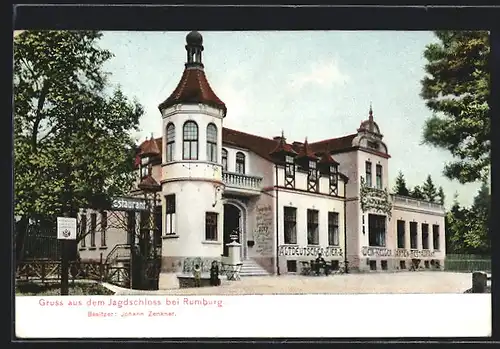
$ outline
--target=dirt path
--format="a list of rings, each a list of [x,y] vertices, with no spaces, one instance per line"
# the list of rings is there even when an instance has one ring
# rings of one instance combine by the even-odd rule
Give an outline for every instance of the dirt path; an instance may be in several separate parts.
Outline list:
[[[218,287],[188,288],[184,289],[149,291],[129,290],[106,284],[104,285],[119,295],[133,294],[138,295],[142,294],[155,295],[167,294],[180,295],[234,295],[257,294],[348,294],[393,293],[462,293],[471,287],[471,273],[435,272],[401,272],[399,273],[378,273],[337,275],[326,277],[284,276],[252,277],[247,277],[237,281],[223,281],[222,286]]]

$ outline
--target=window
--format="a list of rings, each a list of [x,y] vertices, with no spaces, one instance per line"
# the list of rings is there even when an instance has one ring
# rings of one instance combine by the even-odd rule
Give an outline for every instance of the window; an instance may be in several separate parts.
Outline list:
[[[433,249],[435,250],[439,250],[440,248],[439,240],[440,236],[439,229],[439,225],[433,225]]]
[[[415,222],[410,222],[410,248],[413,249],[417,249],[417,223]]]
[[[296,273],[297,271],[297,261],[295,260],[287,260],[287,272],[292,273]]]
[[[97,217],[96,213],[91,213],[90,218],[91,218],[90,235],[90,247],[95,247],[95,236],[97,225]]]
[[[207,161],[214,162],[218,162],[217,157],[217,127],[213,124],[212,123],[207,126]]]
[[[430,264],[428,260],[426,260],[425,259],[424,264],[425,269],[429,269],[430,268]]]
[[[397,220],[397,247],[400,248],[405,248],[405,221],[401,220]]]
[[[429,249],[429,226],[428,224],[422,223],[421,227],[422,233],[422,248],[425,249]]]
[[[81,246],[82,248],[86,247],[86,243],[87,225],[87,216],[86,214],[82,214],[80,217],[80,234],[82,238],[81,239]]]
[[[387,260],[382,260],[381,263],[381,269],[383,270],[387,270],[388,268],[388,264]]]
[[[308,241],[308,245],[318,245],[319,243],[318,219],[319,214],[320,213],[316,210],[307,209],[307,228],[308,236],[307,234]]]
[[[198,125],[193,121],[188,121],[184,124],[183,131],[183,159],[188,160],[198,160]]]
[[[222,151],[222,165],[223,171],[227,171],[228,169],[228,154],[227,150],[223,148]]]
[[[338,271],[340,268],[340,262],[337,260],[332,260],[331,263],[331,270],[336,271]]]
[[[101,214],[101,246],[104,247],[106,246],[106,234],[108,218],[108,215],[106,211],[103,211]]]
[[[294,158],[291,156],[287,155],[285,158],[285,187],[295,188],[295,169]]]
[[[308,170],[308,190],[317,192],[318,190],[318,179],[316,162],[314,161],[309,161]]]
[[[386,217],[381,215],[368,214],[368,219],[369,242],[369,246],[381,247],[385,247],[386,225]]]
[[[166,226],[165,233],[167,235],[176,235],[175,222],[176,202],[175,198],[175,194],[170,194],[172,195],[167,195],[165,198],[166,214],[166,218],[165,222]]]
[[[339,246],[339,214],[336,212],[328,212],[328,242],[329,246]]]
[[[404,260],[401,260],[400,263],[400,269],[404,270],[405,268],[406,270],[406,264]]]
[[[369,148],[378,149],[378,143],[376,142],[371,141],[367,141],[367,144]]]
[[[236,172],[241,174],[245,174],[245,155],[241,152],[237,152],[236,155]]]
[[[206,212],[205,229],[205,240],[210,241],[217,241],[217,222],[218,214],[213,212]]]
[[[371,162],[367,162],[369,161],[365,162],[366,183],[366,184],[368,187],[372,187],[372,166]]]
[[[141,179],[148,176],[149,172],[149,158],[147,157],[143,157],[145,158],[141,158],[140,170],[141,172]]]
[[[169,162],[173,161],[174,157],[175,143],[175,127],[173,123],[169,123],[167,126],[166,133],[166,161]]]
[[[292,207],[284,207],[284,243],[287,244],[297,244],[296,221],[296,213],[297,209]]]
[[[375,260],[371,260],[369,261],[370,269],[370,270],[374,270],[373,271],[377,270],[376,260],[375,262]]]
[[[376,188],[379,189],[383,189],[382,176],[382,166],[377,164],[376,167]]]
[[[338,166],[336,165],[331,165],[330,168],[329,181],[330,191],[330,195],[338,195]]]
[[[126,213],[127,215],[127,244],[133,244],[135,241],[136,220],[136,215],[134,211],[130,211]]]

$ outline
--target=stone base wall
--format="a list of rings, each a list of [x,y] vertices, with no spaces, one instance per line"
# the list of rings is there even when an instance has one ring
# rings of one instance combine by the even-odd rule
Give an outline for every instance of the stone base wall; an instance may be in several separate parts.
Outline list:
[[[273,275],[276,273],[274,263],[275,265],[275,261],[274,257],[251,257],[252,261],[253,260],[268,272]]]
[[[371,272],[375,271],[379,272],[390,271],[408,271],[412,270],[413,260],[408,258],[404,258],[400,259],[396,258],[368,258],[359,258],[359,268],[356,268],[361,272]],[[417,264],[414,270],[425,271],[440,270],[444,270],[444,260],[436,259],[417,259]]]
[[[168,273],[192,274],[195,265],[199,263],[202,273],[209,273],[213,261],[216,260],[220,269],[220,264],[221,258],[188,256],[177,256],[173,257],[169,256],[163,256],[161,264],[161,273]]]

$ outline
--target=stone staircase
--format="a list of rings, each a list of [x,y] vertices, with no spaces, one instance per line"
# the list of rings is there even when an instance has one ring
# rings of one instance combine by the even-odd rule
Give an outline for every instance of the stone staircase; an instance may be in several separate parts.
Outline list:
[[[241,262],[243,263],[240,273],[241,278],[242,277],[255,276],[268,276],[271,274],[263,268],[257,263],[253,260],[252,259],[248,259]]]

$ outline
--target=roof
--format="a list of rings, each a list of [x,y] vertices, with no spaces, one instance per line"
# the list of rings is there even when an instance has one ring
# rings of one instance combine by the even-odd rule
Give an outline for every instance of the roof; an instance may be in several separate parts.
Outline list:
[[[148,175],[138,184],[138,188],[144,191],[151,191],[156,192],[161,190],[161,186],[151,175]]]
[[[296,155],[297,155],[297,153],[292,147],[290,144],[286,143],[286,139],[285,138],[283,134],[282,136],[274,139],[277,144],[275,148],[270,154],[272,156],[276,156],[285,154]]]
[[[313,160],[319,159],[318,158],[310,148],[308,143],[307,138],[304,143],[300,148],[300,150],[297,157],[300,158],[305,158]]]
[[[227,128],[222,128],[222,141],[224,145],[239,147],[253,152],[261,157],[270,161],[273,161],[271,154],[277,147],[278,143],[276,140],[247,133]],[[308,144],[309,153],[318,154],[322,154],[326,152],[331,152],[335,153],[352,149],[352,141],[357,134],[353,134],[347,136],[325,140]],[[161,155],[164,150],[161,137],[154,139],[155,140]],[[139,151],[143,150],[147,145],[150,140],[147,140],[139,145]],[[293,150],[292,146],[288,144],[287,145]]]
[[[319,162],[322,164],[338,164],[338,162],[334,160],[328,151],[327,151],[323,153],[321,158]]]
[[[139,150],[138,156],[157,156],[161,155],[160,151],[161,147],[161,137],[160,140],[160,146],[158,146],[158,141],[152,138],[143,142]]]
[[[226,105],[217,96],[212,89],[208,81],[202,68],[190,68],[186,67],[180,80],[176,88],[168,98],[158,106],[160,111],[171,106],[178,104],[196,104],[201,103],[223,110],[225,116],[227,110]]]

